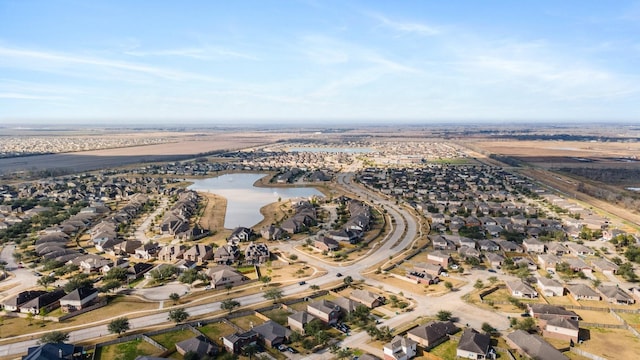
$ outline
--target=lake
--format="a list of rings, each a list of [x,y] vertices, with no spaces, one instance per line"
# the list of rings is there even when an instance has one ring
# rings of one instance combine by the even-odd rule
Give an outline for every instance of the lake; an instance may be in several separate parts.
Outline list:
[[[213,178],[191,180],[195,182],[187,188],[191,190],[209,192],[225,197],[227,200],[227,206],[224,227],[230,229],[240,226],[249,227],[253,226],[263,220],[263,216],[260,212],[260,208],[271,203],[277,202],[279,198],[283,200],[300,197],[308,198],[315,195],[320,196],[324,195],[316,189],[311,187],[296,187],[286,188],[282,187],[274,188],[265,188],[252,186],[258,180],[268,174],[244,173],[237,173],[235,174],[227,174]]]

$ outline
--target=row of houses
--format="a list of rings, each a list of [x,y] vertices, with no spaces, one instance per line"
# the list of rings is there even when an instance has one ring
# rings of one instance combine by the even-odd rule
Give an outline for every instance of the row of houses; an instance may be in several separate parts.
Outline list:
[[[52,291],[33,290],[21,292],[14,296],[5,299],[2,303],[3,309],[8,312],[16,312],[36,315],[49,312],[62,306],[62,312],[71,312],[83,309],[95,302],[98,296],[98,290],[91,288],[78,288],[67,294],[61,289],[56,289]]]

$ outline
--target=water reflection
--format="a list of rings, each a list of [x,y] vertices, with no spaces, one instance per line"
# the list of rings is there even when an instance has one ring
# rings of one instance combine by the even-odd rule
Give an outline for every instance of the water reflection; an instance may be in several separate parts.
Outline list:
[[[188,187],[191,190],[211,192],[227,198],[227,206],[224,227],[230,229],[240,226],[250,227],[262,221],[263,217],[260,213],[260,208],[271,203],[292,198],[301,197],[307,198],[314,195],[323,196],[316,188],[308,187],[276,188],[278,189],[254,187],[253,184],[259,179],[267,175],[265,174],[238,173],[234,174],[226,174],[214,178],[200,179],[193,180],[195,183]]]

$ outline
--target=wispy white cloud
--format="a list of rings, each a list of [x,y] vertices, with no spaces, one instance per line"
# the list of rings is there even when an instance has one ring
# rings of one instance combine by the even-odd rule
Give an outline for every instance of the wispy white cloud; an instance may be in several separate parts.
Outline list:
[[[204,47],[200,48],[182,48],[158,50],[129,50],[124,52],[124,54],[137,57],[158,56],[173,56],[191,58],[201,60],[215,60],[229,58],[252,60],[259,60],[258,57],[228,49],[211,47]]]
[[[67,98],[59,96],[42,95],[38,95],[19,93],[0,93],[0,99],[6,99],[29,100],[64,100]]]
[[[392,30],[404,33],[412,33],[424,36],[433,36],[441,33],[441,29],[421,23],[417,22],[405,21],[401,21],[393,20],[381,14],[373,13],[369,13],[368,15],[376,20],[383,26]]]
[[[185,80],[197,79],[203,81],[212,81],[217,82],[221,80],[206,75],[196,74],[182,71],[159,67],[135,63],[95,57],[89,57],[80,55],[41,51],[37,50],[22,49],[6,47],[0,47],[0,58],[4,58],[0,63],[6,64],[9,58],[15,60],[10,66],[21,67],[27,67],[31,70],[44,71],[48,70],[54,65],[66,67],[81,65],[91,66],[97,68],[110,69],[142,74],[170,80],[182,81]]]

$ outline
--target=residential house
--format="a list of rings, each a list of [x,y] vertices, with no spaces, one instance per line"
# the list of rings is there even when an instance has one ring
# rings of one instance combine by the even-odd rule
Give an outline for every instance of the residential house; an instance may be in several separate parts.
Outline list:
[[[183,255],[186,248],[185,246],[176,244],[171,245],[167,245],[162,248],[158,253],[158,259],[165,262],[174,262],[178,260],[183,258]]]
[[[242,333],[236,333],[222,337],[223,344],[228,352],[236,354],[240,354],[243,348],[248,345],[257,343],[259,339],[259,335],[252,330]]]
[[[244,227],[236,227],[230,235],[228,239],[229,241],[238,242],[244,242],[249,241],[251,240],[253,235],[254,235],[252,229]]]
[[[229,285],[236,286],[242,284],[246,279],[246,277],[229,266],[223,265],[221,266],[217,266],[212,268],[208,268],[205,272],[206,276],[211,279],[211,287],[215,289],[219,288],[223,288]]]
[[[521,253],[525,251],[524,250],[523,247],[519,245],[514,242],[505,240],[496,240],[496,242],[500,247],[502,251],[507,252],[517,252]]]
[[[486,359],[488,354],[489,354],[491,338],[489,335],[479,333],[479,332],[471,328],[466,328],[461,336],[456,352],[456,356],[467,359]]]
[[[218,346],[206,337],[201,335],[181,341],[175,344],[176,350],[179,354],[183,356],[189,352],[197,354],[200,358],[206,356],[212,356],[216,355],[219,351]]]
[[[239,249],[236,243],[231,242],[217,248],[213,256],[214,263],[228,265],[232,263],[239,259],[240,253]]]
[[[270,225],[262,228],[260,232],[262,237],[265,239],[270,240],[277,240],[281,239],[284,235],[284,231],[282,228],[274,226],[275,225]]]
[[[93,288],[83,287],[79,288],[60,298],[60,304],[62,312],[73,312],[85,308],[91,304],[98,296],[98,290]]]
[[[417,343],[409,338],[400,336],[394,337],[391,341],[383,346],[384,360],[406,360],[411,359],[416,356],[417,352]]]
[[[475,250],[477,246],[477,243],[475,239],[471,239],[466,237],[459,237],[457,243],[458,243],[460,248],[466,248],[473,249]]]
[[[337,251],[339,248],[339,243],[335,240],[331,238],[322,236],[314,241],[314,247],[320,250],[321,251]]]
[[[138,279],[153,268],[153,264],[147,263],[137,263],[132,266],[128,268],[128,270],[127,279],[132,281]]]
[[[12,297],[5,299],[2,303],[4,310],[8,312],[16,312],[20,311],[20,307],[24,304],[32,300],[37,298],[42,295],[47,293],[46,291],[38,290],[34,290],[32,291],[23,291]]]
[[[353,301],[357,302],[371,309],[384,304],[385,298],[378,294],[374,293],[370,291],[357,289],[351,292],[350,297]]]
[[[571,255],[582,256],[595,255],[595,254],[594,250],[588,247],[581,244],[579,244],[575,242],[568,242],[567,241],[566,246],[569,250]]]
[[[193,246],[184,252],[183,257],[186,260],[193,261],[198,263],[202,263],[208,260],[213,258],[213,252],[211,246],[206,245],[202,244],[194,244]]]
[[[522,355],[532,359],[557,360],[568,360],[568,358],[538,335],[533,335],[521,330],[516,330],[516,331],[506,336],[506,341],[509,346],[513,348]]]
[[[525,250],[529,253],[536,253],[540,254],[545,252],[545,245],[541,241],[534,238],[526,238],[528,239],[524,239],[522,244]]]
[[[547,271],[552,270],[552,271],[556,271],[556,266],[563,261],[562,260],[561,258],[553,254],[539,254],[538,257],[538,262],[541,268]]]
[[[433,243],[433,248],[436,250],[455,250],[456,248],[455,243],[441,235],[431,236],[432,245]]]
[[[268,261],[270,257],[270,253],[268,248],[266,244],[262,243],[256,243],[252,242],[246,247],[245,251],[244,260],[246,264],[251,264],[253,265],[258,264],[262,264]]]
[[[602,258],[597,258],[599,259],[595,259],[591,260],[591,263],[594,269],[604,274],[613,275],[618,271],[619,267],[615,264],[607,260]]]
[[[309,303],[307,306],[307,312],[311,315],[315,317],[328,324],[336,324],[340,316],[340,306],[328,300],[322,299]]]
[[[434,276],[438,276],[439,275],[443,272],[445,271],[443,267],[442,266],[438,264],[428,263],[416,263],[413,268],[415,272],[419,272],[429,274]]]
[[[546,304],[529,303],[531,304],[527,304],[529,314],[534,318],[551,317],[560,317],[569,319],[578,320],[579,316],[575,312],[565,309],[564,307]]]
[[[283,326],[272,320],[270,320],[262,324],[254,327],[253,326],[252,330],[259,335],[260,339],[262,339],[266,345],[273,348],[288,341],[289,336],[291,335],[291,331]]]
[[[495,267],[501,267],[505,259],[502,255],[495,253],[489,252],[484,254],[490,266]]]
[[[185,260],[187,259],[182,259],[175,263],[174,265],[180,273],[181,273],[188,270],[195,269],[197,268],[197,264],[195,261]]]
[[[135,249],[134,258],[145,260],[149,260],[154,259],[160,248],[158,243],[151,242],[147,242]]]
[[[60,306],[60,300],[65,294],[64,290],[60,289],[58,289],[48,292],[39,296],[20,305],[20,313],[31,313],[35,315],[39,314],[43,309],[48,312]]]
[[[419,326],[411,330],[407,334],[408,338],[416,342],[426,350],[430,350],[432,348],[449,339],[449,336],[459,331],[459,329],[450,321],[443,322],[439,321],[432,321],[424,325]]]
[[[569,266],[569,268],[575,272],[579,272],[581,271],[587,275],[591,274],[592,270],[591,266],[589,266],[586,262],[579,258],[575,257],[563,257],[564,262],[566,262]]]
[[[427,261],[431,263],[438,264],[444,268],[447,268],[452,260],[449,254],[442,251],[434,251],[432,252],[427,254]]]
[[[537,298],[538,294],[536,290],[521,280],[514,280],[512,281],[504,281],[507,287],[511,293],[511,295],[515,297],[526,298]]]
[[[558,256],[562,256],[569,253],[570,252],[568,248],[563,245],[559,242],[550,242],[546,244],[548,254],[552,254]]]
[[[575,284],[571,285],[567,285],[567,289],[570,295],[576,300],[586,300],[597,301],[601,300],[600,295],[594,290],[588,286],[583,284]]]
[[[354,311],[359,304],[355,301],[351,299],[345,297],[339,296],[330,301],[339,307],[340,307],[340,312],[342,316],[346,316]]]
[[[305,326],[312,321],[317,319],[314,316],[305,311],[299,311],[295,313],[290,315],[289,315],[287,319],[289,327],[293,330],[297,331],[304,335],[305,333]]]
[[[564,286],[556,280],[543,277],[537,277],[537,284],[541,291],[543,295],[549,297],[558,296],[564,296]]]
[[[483,240],[478,240],[478,245],[480,250],[483,251],[493,252],[498,251],[500,250],[500,246],[495,242],[493,240],[489,240],[481,239]]]
[[[616,304],[622,304],[627,305],[636,303],[635,301],[631,295],[630,295],[618,286],[612,285],[601,285],[596,288],[603,296],[604,299],[611,303]]]
[[[73,360],[82,359],[84,356],[84,348],[81,346],[76,346],[72,344],[58,343],[47,343],[32,347],[27,348],[27,354],[19,359],[26,360]]]
[[[579,329],[579,321],[574,319],[569,319],[562,317],[549,317],[540,317],[539,326],[543,331],[542,333],[544,337],[547,337],[559,339],[567,341],[570,340],[576,342],[578,341]]]
[[[113,246],[111,253],[115,256],[128,256],[134,254],[137,248],[139,248],[142,244],[142,242],[138,240],[125,240]]]

